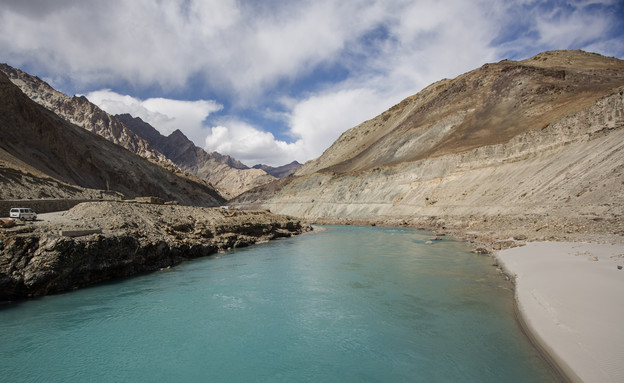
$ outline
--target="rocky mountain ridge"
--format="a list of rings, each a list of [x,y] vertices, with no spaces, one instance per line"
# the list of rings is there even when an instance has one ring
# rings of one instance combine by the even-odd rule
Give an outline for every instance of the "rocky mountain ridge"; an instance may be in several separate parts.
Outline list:
[[[187,172],[186,177],[195,176],[212,184],[228,199],[251,188],[273,181],[274,177],[270,176],[264,171],[252,170],[234,158],[214,152],[208,153],[193,144],[181,131],[177,130],[168,137],[162,135],[149,124],[128,115],[111,116],[83,96],[70,97],[54,89],[45,81],[6,64],[0,64],[0,70],[31,99],[66,120],[98,135],[160,165],[173,172]]]
[[[121,122],[92,103],[83,96],[76,96],[70,97],[52,88],[49,84],[38,78],[6,64],[0,64],[0,70],[31,99],[66,120],[74,124],[103,137],[112,142],[117,144],[142,157],[158,162],[168,162],[166,157],[152,147],[149,143],[127,128]]]
[[[168,136],[164,136],[149,124],[137,117],[133,117],[128,114],[116,115],[120,121],[162,153],[181,169],[209,182],[217,188],[226,198],[231,198],[257,186],[273,181],[275,177],[268,175],[265,171],[258,169],[250,169],[240,162],[231,157],[214,152],[209,153],[197,146],[178,129]]]
[[[624,98],[624,61],[580,51],[555,51],[543,53],[524,61],[489,64],[451,80],[440,80],[375,118],[347,131],[320,157],[307,163],[291,177],[255,189],[240,196],[229,203],[242,207],[260,207],[320,222],[371,222],[397,224],[401,223],[430,228],[456,228],[464,233],[481,230],[509,234],[505,227],[539,238],[587,233],[624,235]]]
[[[3,157],[0,171],[8,182],[4,187],[20,187],[23,193],[19,198],[42,198],[42,190],[28,184],[28,180],[35,182],[47,182],[52,179],[66,185],[73,185],[81,188],[117,191],[129,198],[141,196],[155,196],[167,200],[176,200],[183,204],[210,206],[220,205],[225,201],[210,185],[195,178],[177,175],[97,135],[67,121],[32,100],[26,95],[2,73],[0,73],[0,153]]]
[[[518,62],[505,60],[494,64],[486,64],[480,68],[459,76],[453,80],[445,79],[430,85],[417,94],[407,98],[379,116],[345,132],[321,157],[307,163],[298,171],[297,175],[309,174],[323,169],[340,173],[362,170],[381,165],[390,165],[461,152],[484,146],[505,143],[513,137],[530,130],[544,127],[556,119],[590,106],[605,94],[623,83],[622,60],[578,51],[553,51],[541,53],[530,59]]]

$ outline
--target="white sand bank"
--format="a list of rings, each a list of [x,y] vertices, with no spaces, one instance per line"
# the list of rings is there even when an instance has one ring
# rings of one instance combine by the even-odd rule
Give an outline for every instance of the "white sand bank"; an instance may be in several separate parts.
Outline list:
[[[624,266],[624,246],[558,242],[533,242],[525,246],[500,251],[498,257],[507,273],[516,277],[516,297],[520,313],[533,336],[573,381],[592,382],[624,382],[624,270],[618,270],[617,266]]]

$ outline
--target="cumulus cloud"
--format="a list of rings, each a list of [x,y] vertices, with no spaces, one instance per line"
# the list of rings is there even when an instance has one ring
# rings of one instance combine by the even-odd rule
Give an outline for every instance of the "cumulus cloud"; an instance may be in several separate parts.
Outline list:
[[[242,121],[233,119],[229,119],[222,125],[211,127],[210,131],[205,140],[205,149],[208,151],[216,151],[220,153],[226,153],[250,166],[257,164],[267,164],[273,166],[279,166],[291,162],[295,159],[303,160],[302,151],[304,144],[302,140],[298,140],[292,144],[275,138],[272,133],[268,132],[262,131]]]
[[[110,90],[98,90],[85,95],[89,100],[110,114],[120,114],[127,113],[140,118],[154,127],[163,135],[169,135],[178,128],[190,139],[196,143],[203,141],[206,133],[204,126],[204,122],[209,115],[222,109],[222,105],[210,100],[185,101],[161,98],[151,98],[143,100],[127,95],[122,95]]]
[[[388,100],[382,100],[373,90],[360,88],[354,89],[334,90],[313,96],[299,102],[294,106],[289,117],[289,125],[292,133],[304,143],[301,154],[307,159],[317,157],[327,148],[347,129],[375,116],[380,108],[384,109],[388,107]]]

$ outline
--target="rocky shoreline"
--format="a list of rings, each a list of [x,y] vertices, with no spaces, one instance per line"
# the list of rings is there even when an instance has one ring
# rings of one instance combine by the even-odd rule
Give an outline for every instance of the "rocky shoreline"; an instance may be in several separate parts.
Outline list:
[[[169,205],[161,205],[118,202],[95,202],[80,204],[70,210],[12,228],[0,229],[0,302],[17,300],[66,291],[110,280],[152,271],[176,265],[187,260],[274,239],[300,234],[311,229],[294,218],[263,211],[248,211]]]
[[[598,218],[594,215],[541,215],[464,217],[446,216],[426,216],[401,219],[381,217],[375,220],[318,219],[305,222],[288,216],[273,214],[265,210],[242,210],[106,201],[80,204],[66,212],[45,214],[39,221],[0,230],[0,302],[16,300],[67,291],[105,281],[170,267],[187,260],[282,237],[290,237],[310,230],[310,224],[331,224],[397,226],[410,227],[434,232],[436,236],[448,236],[467,241],[475,252],[488,254],[538,241],[563,241],[624,244],[624,221],[618,217]]]

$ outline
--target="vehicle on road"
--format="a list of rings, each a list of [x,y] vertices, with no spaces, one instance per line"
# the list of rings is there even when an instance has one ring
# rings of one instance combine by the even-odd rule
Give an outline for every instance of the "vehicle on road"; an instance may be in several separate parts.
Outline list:
[[[32,209],[28,208],[11,208],[10,213],[10,218],[15,218],[19,219],[23,221],[28,220],[35,221],[37,218],[37,214]]]

